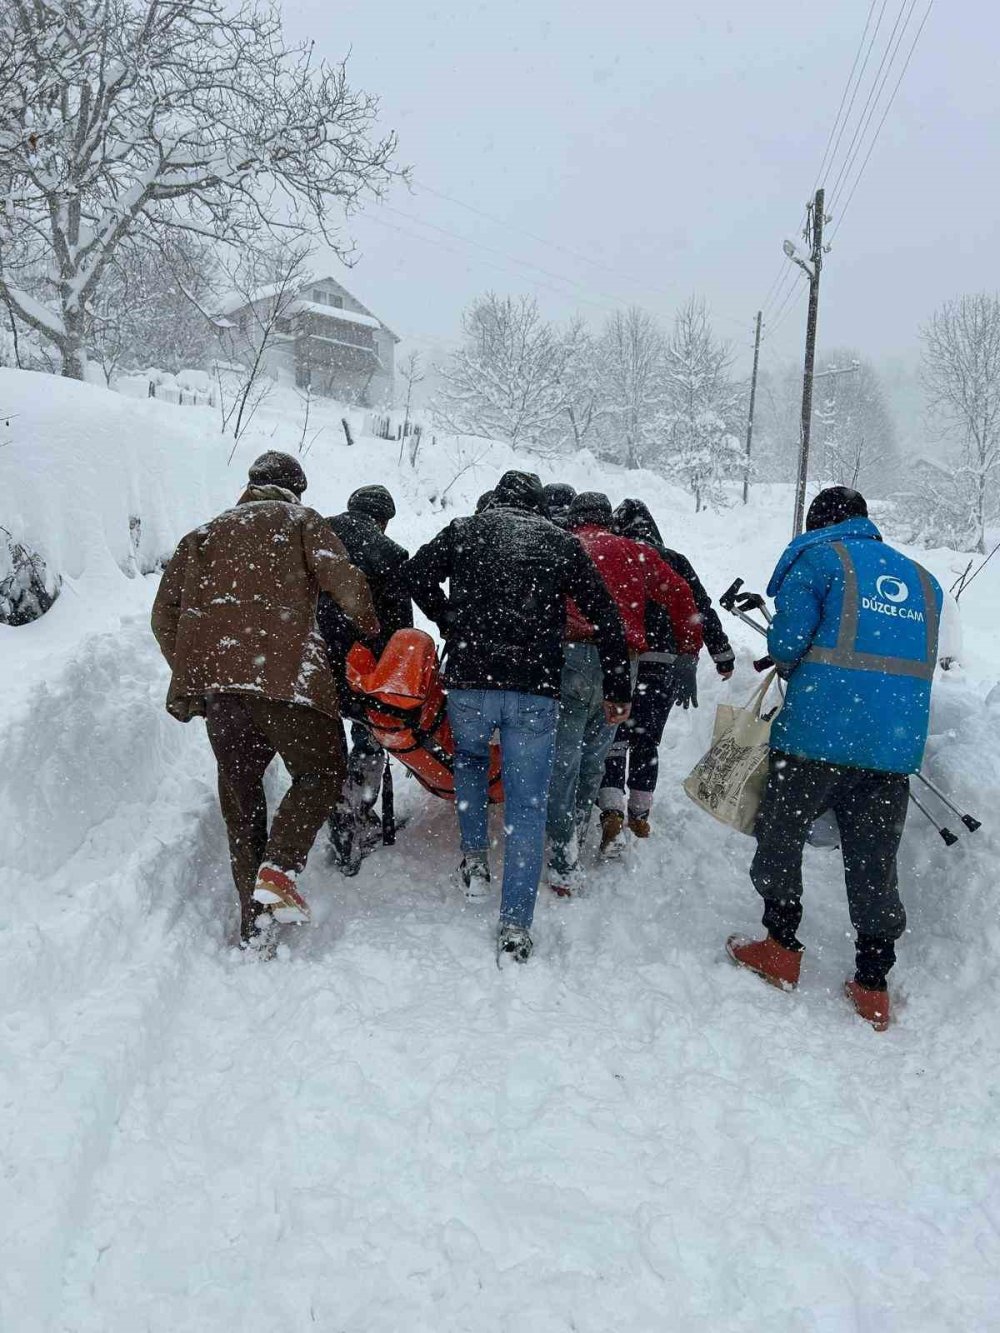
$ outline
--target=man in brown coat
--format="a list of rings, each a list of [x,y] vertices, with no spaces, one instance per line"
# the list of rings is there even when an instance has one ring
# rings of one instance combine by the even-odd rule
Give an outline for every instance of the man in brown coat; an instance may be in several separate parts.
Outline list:
[[[235,507],[183,537],[164,573],[152,611],[152,630],[172,672],[166,708],[182,722],[203,715],[218,766],[220,803],[227,826],[233,875],[241,904],[241,942],[259,944],[270,917],[280,922],[309,920],[309,909],[295,885],[319,828],[336,803],[344,779],[346,759],[335,684],[315,620],[319,591],[328,593],[355,624],[360,638],[375,635],[379,628],[368,585],[322,517],[300,503],[307,477],[293,456],[271,451],[259,457],[250,469],[249,485]],[[293,779],[268,831],[263,775],[277,753]]]

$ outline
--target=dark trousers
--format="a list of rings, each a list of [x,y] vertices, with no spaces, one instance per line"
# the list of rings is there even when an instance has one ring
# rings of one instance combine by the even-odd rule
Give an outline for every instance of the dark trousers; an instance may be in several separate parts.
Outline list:
[[[630,794],[628,805],[632,813],[647,815],[652,803],[651,798],[658,781],[658,750],[673,701],[673,676],[670,670],[647,674],[640,665],[629,719],[618,727],[605,767],[599,801],[601,809],[624,809],[624,794],[627,786]]]
[[[265,860],[286,871],[303,870],[317,833],[339,797],[346,768],[344,737],[340,722],[311,708],[249,695],[220,693],[208,697],[206,715],[208,736],[218,764],[220,802],[228,833],[232,871],[241,906],[241,932],[246,938],[257,910],[251,898],[259,867]],[[263,777],[276,754],[281,757],[291,777],[291,785],[277,809],[269,831]]]
[[[765,901],[763,922],[771,935],[788,948],[800,948],[795,935],[802,917],[802,857],[808,831],[814,820],[827,809],[833,809],[839,826],[850,917],[858,936],[858,981],[881,989],[895,960],[894,943],[905,930],[906,916],[898,890],[896,858],[908,808],[908,779],[905,775],[849,768],[772,752],[768,782],[756,823],[757,850],[749,872],[754,885]]]

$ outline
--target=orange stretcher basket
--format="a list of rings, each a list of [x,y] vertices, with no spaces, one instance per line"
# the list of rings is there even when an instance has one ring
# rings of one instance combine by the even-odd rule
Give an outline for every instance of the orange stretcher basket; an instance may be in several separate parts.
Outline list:
[[[434,641],[427,633],[416,629],[401,629],[394,634],[378,660],[367,647],[356,643],[346,656],[347,685],[359,702],[367,725],[380,744],[397,759],[434,795],[454,801],[454,740],[446,708],[446,698]],[[489,797],[492,804],[503,802],[500,748],[494,744],[490,752]]]

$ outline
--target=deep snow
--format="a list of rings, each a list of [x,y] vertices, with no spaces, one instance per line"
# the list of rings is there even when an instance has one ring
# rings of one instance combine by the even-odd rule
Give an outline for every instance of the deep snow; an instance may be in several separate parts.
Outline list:
[[[0,928],[1,1328],[15,1330],[292,1333],[313,1328],[354,1333],[743,1331],[925,1333],[995,1329],[1000,1321],[1000,1173],[996,1146],[1000,929],[996,911],[1000,753],[1000,640],[995,622],[1000,570],[988,569],[964,597],[966,666],[937,682],[928,770],[987,822],[950,852],[915,815],[905,837],[901,871],[910,924],[893,977],[898,1023],[882,1037],[852,1019],[839,992],[852,953],[837,856],[809,853],[804,983],[789,997],[728,965],[721,946],[730,929],[754,929],[760,911],[746,874],[751,844],[695,810],[678,785],[705,745],[716,698],[749,694],[759,641],[732,623],[741,668],[729,688],[702,666],[702,707],[668,723],[653,838],[621,867],[595,870],[587,897],[568,903],[540,895],[533,963],[498,973],[490,945],[496,907],[466,908],[451,881],[457,847],[451,809],[400,781],[400,805],[413,816],[395,848],[377,851],[354,882],[340,879],[316,849],[304,882],[316,923],[286,930],[278,961],[256,966],[231,949],[236,914],[202,724],[178,725],[162,709],[167,676],[146,624],[156,579],[135,574],[127,516],[140,512],[149,556],[166,553],[184,529],[232,500],[248,458],[265,446],[295,447],[301,427],[291,397],[267,407],[230,469],[210,409],[140,403],[42,377],[0,371],[0,404],[17,415],[0,460],[1,519],[46,546],[67,580],[59,602],[40,623],[0,633],[0,859],[7,906]],[[391,532],[412,546],[472,502],[512,460],[507,449],[470,442],[397,470],[397,446],[368,439],[344,448],[331,406],[328,429],[306,460],[313,503],[330,512],[362,481],[385,480],[406,510]],[[715,594],[739,573],[759,588],[787,535],[788,495],[762,489],[751,508],[700,516],[661,480],[581,461],[557,470],[578,485],[641,494]],[[446,513],[431,499],[481,451],[484,458],[452,487]],[[921,556],[946,583],[957,557],[936,551]]]

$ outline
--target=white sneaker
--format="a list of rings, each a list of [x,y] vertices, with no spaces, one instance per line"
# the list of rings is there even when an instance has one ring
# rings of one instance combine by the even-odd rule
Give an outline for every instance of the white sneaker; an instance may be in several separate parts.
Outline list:
[[[470,903],[481,903],[492,896],[491,876],[486,852],[480,853],[469,853],[464,856],[458,871],[466,901]]]

